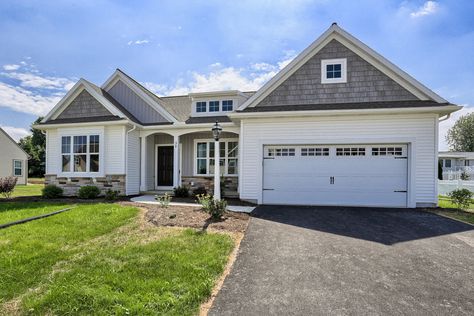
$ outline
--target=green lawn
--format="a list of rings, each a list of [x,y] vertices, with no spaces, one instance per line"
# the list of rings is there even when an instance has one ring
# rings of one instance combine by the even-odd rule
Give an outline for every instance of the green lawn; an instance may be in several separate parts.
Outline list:
[[[5,202],[0,204],[0,224],[3,224],[35,216],[53,212],[59,210],[69,207],[72,205],[60,204],[56,204],[39,202],[35,203],[22,203],[22,208],[17,207],[19,203],[15,202]]]
[[[42,184],[29,184],[27,185],[17,185],[14,190],[12,196],[12,197],[31,196],[41,196],[42,192],[42,188],[45,186]]]
[[[435,213],[446,216],[466,222],[474,224],[474,202],[470,204],[469,209],[465,210],[458,209],[456,205],[452,203],[449,197],[443,196],[439,196],[439,208],[434,211]]]
[[[0,314],[71,315],[106,315],[115,314],[154,315],[158,314],[181,315],[197,314],[201,303],[209,297],[215,281],[222,272],[234,244],[230,236],[169,228],[162,228],[143,224],[138,210],[132,207],[125,207],[114,204],[80,204],[73,210],[40,220],[0,230]],[[32,203],[16,203],[19,209],[29,209]],[[59,206],[51,205],[51,211]],[[0,203],[0,210],[6,206]]]

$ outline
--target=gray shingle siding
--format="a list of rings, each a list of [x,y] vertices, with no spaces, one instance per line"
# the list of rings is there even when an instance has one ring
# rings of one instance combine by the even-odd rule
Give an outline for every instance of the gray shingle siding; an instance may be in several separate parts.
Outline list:
[[[124,107],[135,117],[142,123],[156,123],[167,122],[169,121],[159,114],[155,109],[150,106],[140,97],[134,92],[130,89],[123,83],[123,82],[119,81],[107,92]]]
[[[355,102],[394,101],[419,100],[418,98],[402,87],[397,83],[336,40],[332,40],[325,47],[309,60],[299,69],[294,73],[284,82],[260,102],[257,106],[265,106],[288,105],[342,103]],[[321,60],[326,59],[334,59],[336,58],[347,58],[347,83],[339,83],[321,84]]]
[[[83,118],[84,117],[100,117],[111,116],[113,115],[88,92],[83,90],[69,105],[57,118],[58,119]]]

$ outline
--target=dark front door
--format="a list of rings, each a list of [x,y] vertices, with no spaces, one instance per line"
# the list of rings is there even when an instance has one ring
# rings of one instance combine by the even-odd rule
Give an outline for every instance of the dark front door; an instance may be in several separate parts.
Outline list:
[[[173,186],[173,146],[159,146],[157,153],[157,186]]]

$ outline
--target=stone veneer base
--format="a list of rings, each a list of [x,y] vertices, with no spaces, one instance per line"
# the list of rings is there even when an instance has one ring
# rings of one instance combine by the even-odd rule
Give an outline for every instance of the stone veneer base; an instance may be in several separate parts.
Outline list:
[[[53,174],[45,175],[45,185],[53,184],[63,189],[64,191],[64,196],[77,196],[77,193],[80,187],[88,185],[97,186],[100,190],[102,195],[106,193],[109,190],[118,191],[120,195],[125,195],[125,175],[107,175],[103,177],[59,177]]]

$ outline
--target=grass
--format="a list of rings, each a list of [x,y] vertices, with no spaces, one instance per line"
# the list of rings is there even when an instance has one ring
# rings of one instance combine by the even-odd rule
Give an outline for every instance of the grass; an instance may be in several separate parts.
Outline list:
[[[200,304],[209,297],[215,281],[223,270],[234,244],[229,236],[221,234],[200,233],[195,231],[172,228],[162,228],[144,224],[141,213],[133,207],[123,207],[116,204],[81,204],[73,210],[44,219],[0,230],[0,313],[10,314],[59,315],[67,314],[92,315],[126,314],[145,315],[167,314],[172,315],[189,315],[198,313]]]
[[[17,185],[14,190],[12,196],[12,197],[31,196],[41,196],[44,185],[42,184],[29,184],[27,185]]]
[[[458,209],[456,205],[452,202],[450,198],[445,196],[439,196],[439,208],[432,211],[435,213],[466,222],[474,225],[474,202],[470,204],[469,209],[466,210]]]
[[[3,224],[35,216],[53,212],[59,210],[63,209],[67,207],[71,207],[71,205],[62,204],[40,203],[23,203],[20,207],[18,202],[6,202],[1,204],[0,205],[0,224]]]

